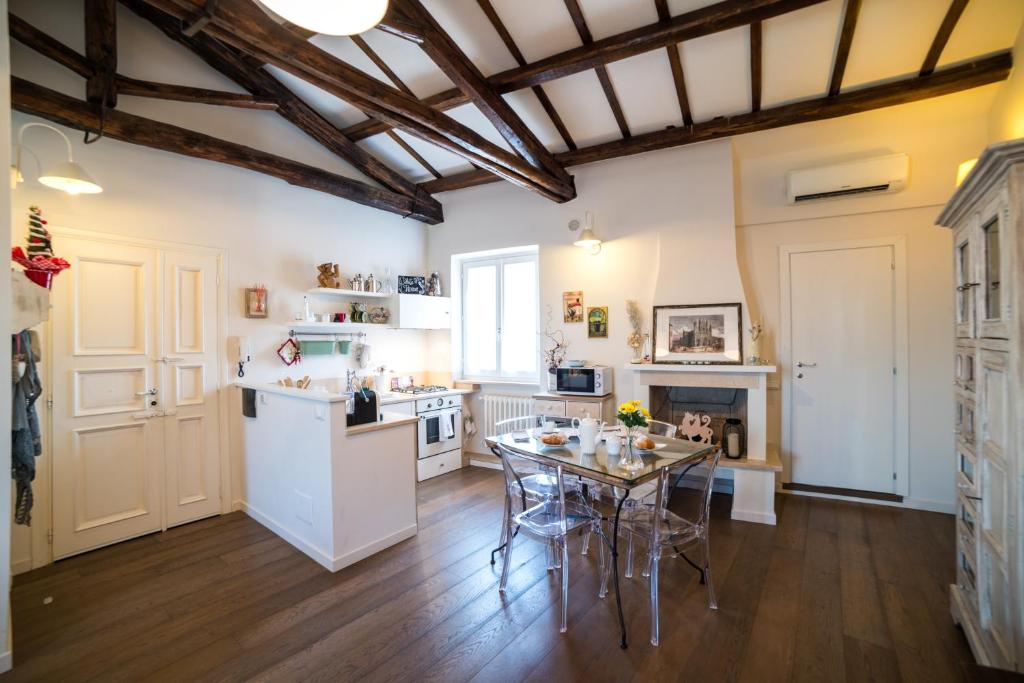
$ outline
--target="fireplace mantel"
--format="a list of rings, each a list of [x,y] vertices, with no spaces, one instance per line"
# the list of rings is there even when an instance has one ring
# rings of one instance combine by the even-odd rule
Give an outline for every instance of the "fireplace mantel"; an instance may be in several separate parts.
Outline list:
[[[738,374],[774,374],[777,370],[776,365],[698,365],[676,364],[657,364],[646,363],[642,364],[628,364],[623,366],[623,370],[635,372],[662,372],[695,373]]]

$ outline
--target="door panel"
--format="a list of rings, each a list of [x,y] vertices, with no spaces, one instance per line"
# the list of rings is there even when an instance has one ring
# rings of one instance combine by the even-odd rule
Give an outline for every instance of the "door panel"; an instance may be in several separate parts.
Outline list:
[[[975,295],[973,290],[978,284],[975,278],[975,253],[973,236],[974,230],[973,222],[969,223],[955,232],[954,237],[954,257],[956,294],[955,299],[955,329],[957,338],[973,338],[975,333],[974,325],[975,321],[974,310]]]
[[[890,246],[797,252],[789,257],[792,355],[790,405],[790,448],[792,479],[796,483],[890,493],[895,491],[895,402],[894,249]]]
[[[220,513],[219,411],[216,379],[218,374],[216,293],[219,261],[215,255],[180,252],[164,252],[165,298],[162,367],[164,377],[166,414],[165,429],[167,491],[166,500],[167,525],[171,526]]]
[[[162,513],[162,427],[157,417],[160,406],[148,404],[159,399],[146,393],[156,387],[157,372],[151,357],[157,314],[157,253],[153,250],[59,235],[58,251],[73,264],[68,274],[53,281],[53,371],[53,551],[56,558],[161,529]]]

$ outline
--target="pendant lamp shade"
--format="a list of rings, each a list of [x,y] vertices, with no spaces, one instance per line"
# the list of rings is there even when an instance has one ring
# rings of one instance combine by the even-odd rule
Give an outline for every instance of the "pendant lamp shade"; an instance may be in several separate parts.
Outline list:
[[[102,192],[102,188],[97,184],[81,165],[73,161],[66,161],[58,164],[39,177],[39,182],[49,187],[60,190],[72,195],[83,194],[94,194]]]
[[[388,0],[260,0],[263,5],[281,18],[296,25],[320,34],[344,36],[362,33],[376,26],[385,16],[388,6]]]

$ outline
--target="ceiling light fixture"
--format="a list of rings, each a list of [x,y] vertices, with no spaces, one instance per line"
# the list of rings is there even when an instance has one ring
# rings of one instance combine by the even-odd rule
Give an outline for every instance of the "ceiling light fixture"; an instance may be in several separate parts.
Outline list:
[[[13,176],[15,183],[23,181],[21,170],[21,157],[24,133],[28,128],[35,127],[45,128],[56,133],[64,140],[67,150],[67,160],[58,164],[39,176],[39,182],[49,187],[60,190],[72,195],[101,193],[102,189],[81,165],[74,161],[70,140],[61,130],[48,124],[31,122],[21,126],[18,133],[16,160]]]
[[[594,255],[598,254],[601,250],[602,240],[595,233],[593,229],[593,217],[590,211],[585,213],[585,226],[574,242],[575,246],[585,249],[589,254]],[[569,224],[570,231],[575,231],[579,229],[580,225],[579,221],[574,219]]]
[[[388,0],[260,0],[264,6],[285,20],[298,26],[320,34],[344,36],[362,33],[376,26],[385,16],[388,6]]]

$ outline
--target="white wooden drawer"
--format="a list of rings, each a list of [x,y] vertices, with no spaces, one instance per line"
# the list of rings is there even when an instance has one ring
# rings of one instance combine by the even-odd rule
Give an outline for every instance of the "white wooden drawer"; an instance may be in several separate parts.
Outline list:
[[[381,412],[387,412],[398,413],[412,416],[416,414],[415,409],[415,401],[408,401],[406,402],[394,403],[381,406]]]
[[[441,475],[454,470],[460,469],[462,465],[462,450],[456,450],[417,460],[417,481],[423,481],[427,479]]]
[[[602,404],[594,402],[568,401],[565,404],[565,416],[569,418],[577,417],[581,419],[588,416],[601,421]]]
[[[536,414],[552,417],[566,417],[566,402],[557,400],[534,399],[534,410]]]

